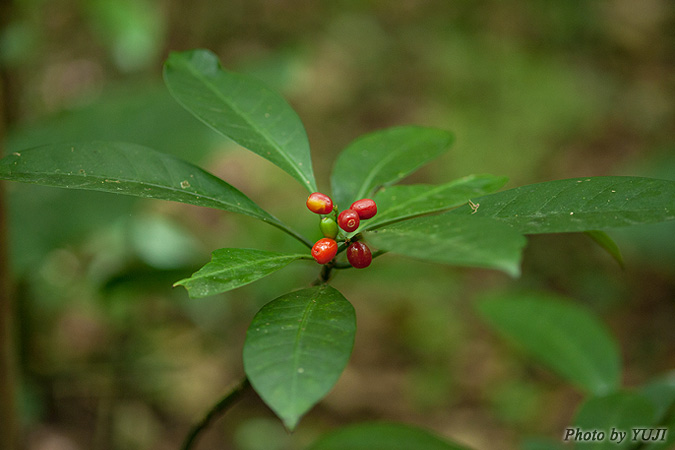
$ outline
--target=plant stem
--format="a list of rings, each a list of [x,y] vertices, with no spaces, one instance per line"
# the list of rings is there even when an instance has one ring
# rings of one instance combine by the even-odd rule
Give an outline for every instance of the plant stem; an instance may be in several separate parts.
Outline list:
[[[0,182],[0,448],[8,450],[18,449],[18,431],[15,400],[16,372],[14,346],[12,283],[8,251],[8,226],[7,222],[5,186],[4,182]],[[4,152],[3,148],[5,129],[7,122],[7,105],[5,96],[7,91],[5,79],[5,73],[0,73],[0,158]],[[5,22],[10,13],[9,3],[0,6],[1,21]]]
[[[303,236],[298,233],[277,219],[275,217],[275,221],[265,221],[268,223],[285,232],[299,241],[306,246],[311,249],[313,244]]]
[[[220,415],[225,413],[250,387],[250,382],[246,376],[242,381],[209,410],[205,416],[196,424],[192,428],[186,438],[180,450],[190,450],[196,442],[198,435],[204,430]]]
[[[332,275],[332,270],[336,264],[335,260],[334,260],[322,266],[321,271],[318,278],[311,283],[311,286],[317,286],[325,284],[329,281]]]

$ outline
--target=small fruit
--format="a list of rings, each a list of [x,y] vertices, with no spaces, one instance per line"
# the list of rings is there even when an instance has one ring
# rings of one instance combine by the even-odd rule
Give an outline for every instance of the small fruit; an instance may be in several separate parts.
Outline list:
[[[359,269],[367,267],[371,264],[372,260],[372,255],[370,250],[366,244],[362,242],[353,242],[348,248],[346,252],[349,263],[355,268]]]
[[[309,210],[317,214],[328,214],[333,211],[333,204],[332,199],[328,196],[324,194],[318,192],[314,192],[308,196],[306,204]]]
[[[320,264],[325,264],[332,260],[337,253],[338,248],[337,243],[334,239],[328,238],[322,238],[313,245],[311,252],[312,257]]]
[[[377,207],[375,202],[371,199],[362,199],[353,203],[349,208],[357,212],[361,220],[366,220],[371,218],[376,215],[377,211]]]
[[[351,209],[347,209],[338,214],[338,225],[344,230],[348,232],[352,232],[358,228],[360,221],[359,216],[357,212]]]
[[[331,217],[323,217],[319,225],[321,231],[323,235],[327,238],[335,239],[338,233],[338,227],[336,221]]]

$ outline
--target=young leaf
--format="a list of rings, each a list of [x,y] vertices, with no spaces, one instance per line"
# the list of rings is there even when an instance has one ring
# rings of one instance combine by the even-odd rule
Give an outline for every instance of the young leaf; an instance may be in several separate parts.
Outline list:
[[[182,285],[187,289],[191,298],[200,298],[224,292],[243,286],[266,276],[284,267],[291,262],[300,259],[312,259],[309,254],[288,254],[249,249],[227,248],[217,250],[212,253],[212,260],[190,277],[176,282],[174,286]]]
[[[522,347],[535,358],[576,386],[596,395],[603,395],[619,388],[621,373],[619,350],[616,343],[605,327],[583,308],[549,295],[539,294],[525,294],[506,296],[483,300],[477,304],[477,309],[481,316],[486,320],[499,332]]]
[[[575,441],[575,448],[584,449],[625,449],[634,447],[636,443],[633,439],[633,431],[639,428],[651,428],[654,424],[654,409],[650,402],[638,394],[621,391],[602,396],[595,396],[588,399],[581,405],[575,417],[573,429],[578,428],[579,430],[605,432],[604,439],[593,441],[583,441],[579,439],[573,439],[574,435],[567,430],[571,441]],[[620,443],[619,432],[626,433]],[[615,439],[611,440],[613,430]]]
[[[397,185],[384,188],[376,193],[373,199],[376,203],[378,208],[378,214],[368,223],[364,229],[370,229],[403,219],[429,213],[442,211],[459,206],[466,203],[471,199],[496,191],[507,182],[507,177],[497,177],[490,175],[472,175],[444,184],[435,186],[427,185]]]
[[[625,267],[623,258],[620,250],[618,246],[612,238],[606,233],[602,231],[596,230],[590,230],[583,233],[585,234],[608,253],[612,256],[622,269]]]
[[[113,142],[93,142],[89,143],[59,144],[48,145],[11,154],[0,160],[0,179],[67,188],[99,191],[180,202],[244,214],[279,226],[280,222],[257,205],[237,189],[220,179],[196,166],[174,157],[136,144]]]
[[[354,201],[372,195],[375,188],[392,184],[402,179],[447,150],[455,138],[451,133],[437,129],[414,126],[402,126],[377,131],[360,137],[347,146],[341,153],[335,163],[331,179],[333,199],[341,209],[346,209]]]
[[[278,415],[289,430],[293,430],[302,416],[328,393],[337,381],[348,361],[353,346],[356,327],[355,313],[351,304],[335,289],[327,285],[304,289],[284,295],[267,304],[257,313],[248,329],[243,351],[244,369],[254,389],[271,409]]]
[[[408,450],[468,450],[468,448],[452,442],[445,440],[426,430],[408,425],[393,423],[362,423],[342,428],[325,435],[306,450]]]
[[[525,237],[511,228],[497,221],[488,219],[441,214],[432,216],[425,216],[399,222],[364,234],[366,240],[375,247],[405,256],[431,261],[461,266],[490,268],[501,270],[512,276],[518,276],[520,272],[520,265],[521,252],[526,243]]]
[[[632,225],[659,222],[675,219],[675,181],[636,177],[611,177],[579,178],[553,181],[529,185],[488,195],[474,201],[481,205],[476,212],[477,216],[494,218],[506,222],[524,234],[571,232],[606,229]],[[457,211],[456,214],[468,214],[472,212],[468,207]]]
[[[317,191],[312,167],[308,140],[302,123],[296,113],[281,96],[254,78],[224,70],[215,54],[206,49],[170,53],[164,67],[164,79],[171,93],[181,105],[210,127],[247,149],[267,159],[294,177],[311,192]]]

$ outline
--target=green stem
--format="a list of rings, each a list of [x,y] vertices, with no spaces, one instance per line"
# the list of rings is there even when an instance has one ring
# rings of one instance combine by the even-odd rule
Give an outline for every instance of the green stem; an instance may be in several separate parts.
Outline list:
[[[318,278],[311,283],[312,286],[317,286],[325,284],[329,281],[332,276],[332,269],[336,266],[336,262],[337,261],[333,260],[328,263],[323,265],[320,273]]]
[[[313,244],[303,236],[280,221],[276,217],[274,221],[266,221],[266,222],[283,231],[296,239],[304,245],[311,249],[313,246]]]
[[[183,444],[180,450],[190,450],[196,442],[196,440],[200,433],[204,430],[220,415],[225,413],[250,387],[250,382],[246,376],[238,385],[222,398],[219,402],[215,404],[199,422],[192,427]]]

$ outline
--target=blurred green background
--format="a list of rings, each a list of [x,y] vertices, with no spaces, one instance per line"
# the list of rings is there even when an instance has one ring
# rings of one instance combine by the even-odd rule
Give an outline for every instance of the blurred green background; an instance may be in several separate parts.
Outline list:
[[[300,114],[309,135],[320,190],[328,191],[331,165],[341,148],[364,132],[404,123],[434,126],[456,132],[456,146],[438,162],[413,175],[407,182],[439,183],[477,172],[509,176],[511,186],[575,176],[636,175],[675,179],[675,4],[669,0],[479,1],[139,0],[15,0],[0,38],[0,62],[8,91],[6,105],[11,127],[4,144],[7,152],[62,141],[120,140],[144,144],[198,164],[228,181],[263,207],[314,239],[318,233],[316,218],[304,206],[306,191],[280,169],[216,135],[180,108],[163,86],[160,68],[169,51],[203,47],[218,53],[225,68],[255,75],[282,93]],[[170,286],[208,261],[213,248],[238,247],[298,251],[299,244],[271,227],[247,218],[180,204],[8,183],[11,252],[17,288],[21,420],[27,449],[176,449],[190,426],[242,375],[241,350],[247,325],[263,303],[315,279],[317,266],[301,261],[259,282],[215,297],[189,301],[185,290]],[[199,449],[280,450],[301,448],[326,430],[366,419],[398,420],[423,426],[477,449],[516,449],[533,435],[559,440],[582,395],[502,341],[478,319],[471,304],[479,297],[520,290],[554,290],[594,309],[619,340],[625,365],[624,382],[632,387],[675,367],[675,229],[671,223],[610,232],[624,252],[625,271],[583,235],[553,235],[530,238],[520,280],[489,271],[443,267],[386,255],[365,271],[339,273],[333,283],[357,309],[358,332],[352,360],[334,390],[288,435],[273,414],[251,394],[204,434]]]

